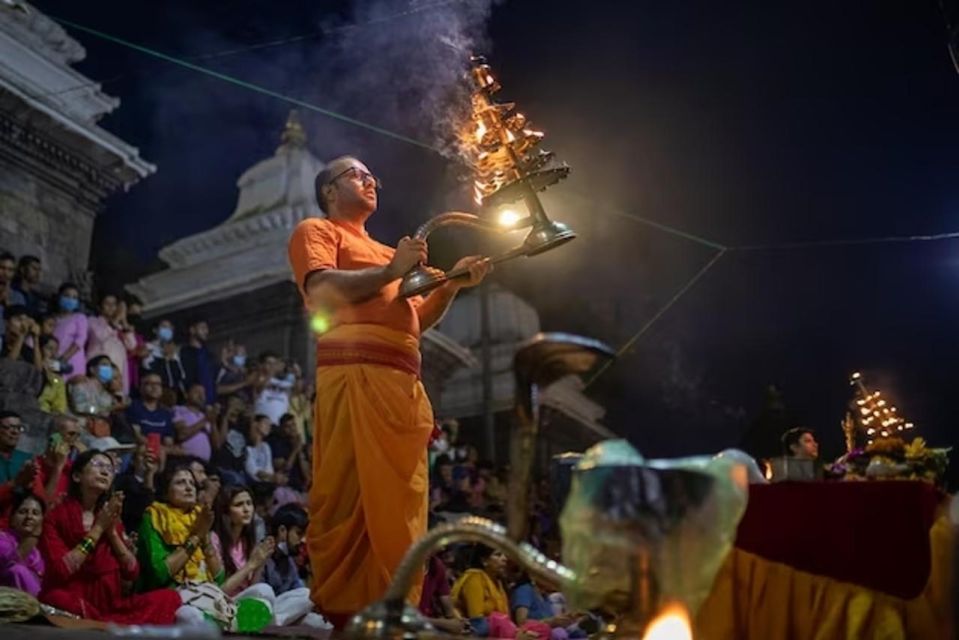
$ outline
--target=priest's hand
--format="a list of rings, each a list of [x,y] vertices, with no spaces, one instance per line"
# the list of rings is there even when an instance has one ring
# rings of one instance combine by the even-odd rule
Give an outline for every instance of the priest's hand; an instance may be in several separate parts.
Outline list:
[[[468,256],[461,259],[454,265],[453,270],[457,270],[463,268],[468,270],[469,274],[449,281],[456,289],[473,287],[481,283],[486,276],[492,271],[493,267],[491,260],[488,258],[480,256]]]

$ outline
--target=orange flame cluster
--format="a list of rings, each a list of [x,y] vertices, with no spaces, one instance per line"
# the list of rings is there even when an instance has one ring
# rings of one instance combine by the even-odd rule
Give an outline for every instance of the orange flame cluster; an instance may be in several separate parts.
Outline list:
[[[884,398],[880,391],[871,392],[866,387],[862,379],[862,375],[858,372],[851,375],[850,384],[856,388],[855,403],[859,414],[855,415],[866,435],[868,444],[872,444],[875,438],[902,437],[907,431],[911,431],[914,427],[913,423],[907,421],[898,414],[898,409]]]
[[[545,161],[545,154],[536,155],[532,153],[544,134],[530,128],[526,117],[522,113],[514,112],[514,103],[496,103],[492,97],[501,87],[492,74],[489,65],[479,61],[471,68],[470,79],[472,84],[470,116],[465,121],[459,133],[459,143],[461,151],[474,170],[474,198],[478,205],[482,205],[484,199],[504,186],[522,178]]]

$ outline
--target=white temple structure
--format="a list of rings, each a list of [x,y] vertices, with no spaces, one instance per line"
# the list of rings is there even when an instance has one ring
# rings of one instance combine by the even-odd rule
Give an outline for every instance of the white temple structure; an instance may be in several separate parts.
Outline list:
[[[140,157],[137,149],[96,124],[120,105],[120,100],[105,94],[98,83],[71,68],[86,56],[84,48],[55,22],[23,0],[0,1],[0,215],[0,247],[18,255],[31,254],[40,257],[44,266],[44,284],[49,289],[68,279],[79,283],[83,289],[89,284],[88,267],[94,221],[104,198],[120,189],[126,189],[157,170]]]
[[[230,337],[246,346],[251,356],[267,349],[300,362],[310,371],[313,360],[313,338],[287,260],[287,242],[295,225],[306,217],[324,215],[315,202],[314,177],[324,165],[308,149],[304,130],[293,112],[287,122],[275,153],[244,172],[237,182],[239,193],[235,210],[217,227],[179,240],[163,248],[159,255],[169,268],[143,278],[127,288],[143,300],[148,318],[171,317],[174,321],[203,316],[210,323],[214,339]],[[422,335],[423,378],[438,417],[468,418],[483,415],[482,375],[478,355],[480,321],[477,295],[464,295],[455,303],[438,329],[428,330]],[[539,332],[539,316],[529,304],[502,288],[494,288],[491,304],[493,355],[493,410],[505,417],[513,405],[512,358],[518,344]],[[576,440],[588,444],[610,434],[600,424],[604,409],[583,396],[574,379],[560,381],[545,393],[545,402],[575,425]],[[478,442],[481,438],[471,433],[466,437]],[[507,419],[500,430],[508,430]]]

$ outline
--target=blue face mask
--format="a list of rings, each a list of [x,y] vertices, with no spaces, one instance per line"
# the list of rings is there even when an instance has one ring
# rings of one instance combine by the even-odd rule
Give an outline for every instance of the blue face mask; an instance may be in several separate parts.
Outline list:
[[[59,305],[62,310],[68,312],[73,312],[77,310],[79,306],[79,300],[75,298],[64,296],[60,296],[59,301]]]
[[[160,341],[165,342],[169,342],[173,340],[173,330],[168,327],[160,327],[158,330],[158,337]]]
[[[233,355],[233,362],[237,367],[241,367],[245,366],[246,360],[246,355]]]
[[[98,377],[101,382],[105,383],[110,382],[113,378],[113,374],[114,374],[112,365],[102,364],[98,365],[97,372]]]

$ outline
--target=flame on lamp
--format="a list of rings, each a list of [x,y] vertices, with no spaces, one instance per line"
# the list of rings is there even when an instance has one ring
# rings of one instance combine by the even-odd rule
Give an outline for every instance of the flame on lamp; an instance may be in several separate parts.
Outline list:
[[[514,209],[504,209],[499,212],[498,220],[497,221],[499,225],[505,228],[513,227],[522,217],[520,213]]]
[[[481,118],[476,120],[476,139],[477,143],[481,143],[487,131],[487,127]]]
[[[646,628],[643,640],[692,640],[692,632],[691,625],[686,608],[677,602],[665,607],[660,614],[655,617]]]

